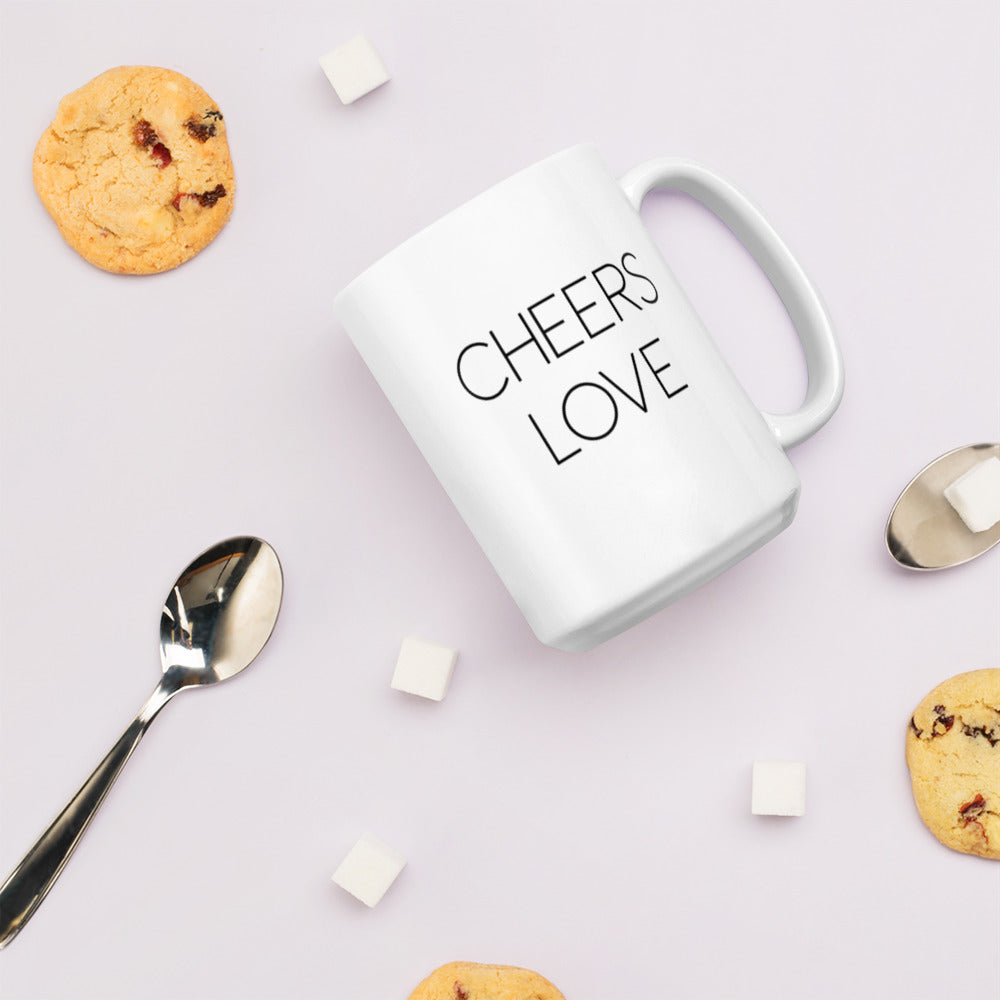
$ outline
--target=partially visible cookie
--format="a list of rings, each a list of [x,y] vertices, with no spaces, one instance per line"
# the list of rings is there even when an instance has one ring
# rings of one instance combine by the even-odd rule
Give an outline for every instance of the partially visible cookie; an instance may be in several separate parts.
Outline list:
[[[923,699],[910,720],[906,744],[906,759],[910,771],[915,802],[925,824],[943,844],[958,851],[1000,860],[1000,669],[985,669],[960,674],[940,684]]]
[[[103,73],[61,100],[55,118],[37,143],[33,164],[34,183],[39,196],[67,242],[88,261],[105,270],[125,274],[150,274],[176,267],[203,249],[226,224],[232,209],[235,186],[223,115],[208,94],[194,82],[173,70],[144,66],[122,66]]]
[[[533,971],[517,967],[466,962],[453,962],[440,967],[418,985],[408,1000],[565,1000],[564,995],[546,979]]]

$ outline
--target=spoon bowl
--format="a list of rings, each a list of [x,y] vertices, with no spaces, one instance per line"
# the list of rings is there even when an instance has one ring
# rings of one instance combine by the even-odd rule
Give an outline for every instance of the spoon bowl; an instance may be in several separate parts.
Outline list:
[[[1000,541],[1000,523],[985,531],[972,532],[944,496],[944,490],[961,475],[993,456],[1000,457],[1000,444],[984,443],[957,448],[937,458],[918,473],[901,493],[894,506],[886,527],[885,538],[889,552],[900,565],[913,570],[937,570],[959,565],[987,551]]]
[[[242,536],[226,540],[205,551],[184,569],[164,602],[160,628],[160,655],[164,675],[129,727],[68,804],[36,842],[0,888],[0,949],[6,946],[30,919],[60,874],[102,802],[156,714],[180,690],[217,683],[233,677],[254,661],[272,633],[281,605],[284,578],[275,551],[258,537]]]
[[[182,686],[210,684],[231,678],[253,662],[271,635],[280,607],[282,588],[282,572],[276,553],[266,542],[256,538],[245,537],[226,540],[205,551],[183,571],[164,603],[160,625],[160,656],[164,675],[174,672],[184,677]]]

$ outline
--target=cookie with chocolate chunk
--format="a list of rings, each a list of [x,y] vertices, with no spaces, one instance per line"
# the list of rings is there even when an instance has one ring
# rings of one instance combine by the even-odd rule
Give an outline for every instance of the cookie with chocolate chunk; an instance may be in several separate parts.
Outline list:
[[[910,720],[906,743],[906,758],[917,808],[926,825],[943,844],[957,851],[1000,860],[1000,669],[984,669],[957,675],[939,685],[924,698]]]
[[[146,66],[122,66],[106,71],[60,101],[55,118],[37,143],[33,165],[34,184],[41,199],[66,241],[87,260],[106,271],[124,274],[150,274],[174,268],[202,250],[224,227],[232,210],[235,184],[224,119],[216,104],[200,86],[173,70]]]
[[[468,962],[452,962],[439,968],[419,984],[408,1000],[565,1000],[563,994],[545,978],[530,970],[511,966],[483,964]]]

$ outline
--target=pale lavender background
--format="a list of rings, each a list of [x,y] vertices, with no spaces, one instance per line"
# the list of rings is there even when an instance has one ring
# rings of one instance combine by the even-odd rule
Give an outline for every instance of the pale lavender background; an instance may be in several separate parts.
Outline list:
[[[1000,13],[995,2],[815,2],[370,2],[2,5],[2,522],[0,526],[0,878],[10,869],[127,724],[156,682],[159,604],[184,562],[221,536],[254,531],[275,544],[287,573],[287,598],[274,639],[253,670],[224,688],[180,697],[155,724],[47,902],[0,960],[0,995],[20,998],[402,998],[434,966],[459,957],[539,968],[573,1000],[643,998],[927,998],[998,977],[1000,866],[941,848],[916,817],[902,753],[906,719],[927,690],[953,672],[1000,664],[1000,552],[950,572],[920,577],[897,569],[883,550],[883,523],[900,489],[928,460],[958,444],[999,439]],[[841,410],[822,432],[792,453],[805,487],[797,522],[764,550],[666,612],[588,655],[565,655],[538,645],[330,313],[334,292],[383,252],[506,174],[577,141],[595,141],[616,173],[653,154],[691,155],[733,178],[765,208],[823,291],[841,337],[849,383]],[[89,267],[64,245],[31,189],[31,151],[62,95],[122,61],[170,65],[204,84],[225,112],[240,183],[235,216],[220,238],[194,262],[158,278],[120,279]],[[771,290],[718,223],[681,197],[656,196],[644,214],[702,315],[762,408],[792,408],[804,383],[795,340]],[[389,690],[396,648],[407,633],[456,644],[462,652],[448,699],[433,705]],[[344,853],[367,830],[402,852],[410,863],[379,907],[369,911],[328,881]],[[370,35],[394,80],[353,107],[340,106],[316,59],[360,30]],[[771,821],[749,815],[750,769],[755,757],[790,757],[808,762],[808,815]]]

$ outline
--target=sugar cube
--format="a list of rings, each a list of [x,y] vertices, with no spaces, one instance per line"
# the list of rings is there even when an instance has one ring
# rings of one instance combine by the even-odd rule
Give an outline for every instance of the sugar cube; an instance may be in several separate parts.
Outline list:
[[[459,651],[446,645],[414,637],[407,637],[402,642],[391,683],[391,688],[440,702],[447,692]]]
[[[405,866],[406,860],[395,851],[369,834],[364,834],[347,854],[332,876],[333,881],[369,907],[374,907],[381,899]]]
[[[319,63],[343,104],[349,104],[387,82],[390,78],[386,68],[374,47],[366,36],[358,35],[319,58]]]
[[[990,457],[974,466],[948,486],[944,491],[944,496],[956,511],[971,532],[981,532],[992,528],[1000,519],[1000,458]]]
[[[756,815],[801,816],[805,813],[806,766],[803,762],[780,760],[757,760],[753,762],[751,812]]]

